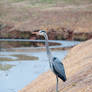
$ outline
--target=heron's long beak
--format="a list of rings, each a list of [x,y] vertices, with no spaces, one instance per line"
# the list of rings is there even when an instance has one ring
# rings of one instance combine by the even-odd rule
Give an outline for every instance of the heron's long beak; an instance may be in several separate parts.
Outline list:
[[[39,35],[39,31],[33,31],[32,34],[35,35]]]
[[[31,33],[34,35],[41,35],[39,31],[41,30],[36,30]]]

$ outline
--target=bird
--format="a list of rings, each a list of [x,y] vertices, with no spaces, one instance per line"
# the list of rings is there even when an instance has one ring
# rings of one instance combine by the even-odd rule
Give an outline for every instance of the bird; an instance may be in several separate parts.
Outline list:
[[[49,62],[50,67],[52,72],[56,75],[56,92],[58,92],[58,78],[59,78],[64,82],[67,80],[64,67],[63,63],[56,57],[54,55],[53,57],[49,48],[48,42],[48,38],[47,34],[45,30],[41,30],[37,33],[39,33],[39,35],[43,36],[45,38],[45,42],[46,50]]]

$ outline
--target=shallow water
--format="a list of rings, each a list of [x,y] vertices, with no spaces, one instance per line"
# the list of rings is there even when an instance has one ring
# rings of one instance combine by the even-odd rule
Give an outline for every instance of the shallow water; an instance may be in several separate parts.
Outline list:
[[[19,61],[17,60],[9,62],[10,61],[0,62],[0,64],[4,64],[2,65],[7,64],[14,65],[14,66],[6,71],[4,71],[0,70],[0,92],[18,92],[18,90],[22,89],[22,88],[30,83],[34,80],[41,74],[44,72],[48,71],[50,69],[49,66],[48,59],[45,51],[41,51],[33,52],[35,51],[27,52],[22,51],[24,52],[16,51],[17,48],[18,49],[30,49],[30,47],[24,47],[22,48],[18,47],[16,48],[12,48],[15,49],[15,51],[4,50],[0,52],[0,56],[16,59],[16,57],[12,56],[13,54],[22,55],[20,54],[25,55],[38,57],[38,60],[21,60]],[[51,48],[55,48],[62,47],[72,46],[77,44],[80,42],[72,41],[53,41],[55,42],[62,43],[62,45],[56,46],[51,46]],[[64,51],[61,50],[57,51],[52,51],[53,56],[54,56],[58,57],[61,60],[66,56],[67,52],[68,51]],[[40,46],[38,49],[41,48]]]

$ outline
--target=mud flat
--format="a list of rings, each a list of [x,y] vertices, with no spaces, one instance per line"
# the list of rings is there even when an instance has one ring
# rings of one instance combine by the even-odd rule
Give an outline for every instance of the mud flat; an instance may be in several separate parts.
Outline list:
[[[67,78],[67,80],[64,84],[60,79],[59,84],[59,92],[92,92],[92,39],[91,39],[76,46],[71,49],[68,54],[64,59],[63,62],[65,67]],[[28,85],[18,92],[54,92],[55,90],[55,77],[51,71],[49,71],[39,76],[38,78]]]

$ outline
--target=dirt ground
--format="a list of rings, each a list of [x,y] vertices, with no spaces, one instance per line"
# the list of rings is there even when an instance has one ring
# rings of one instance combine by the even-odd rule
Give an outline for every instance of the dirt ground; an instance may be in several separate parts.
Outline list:
[[[71,49],[68,54],[64,59],[63,61],[65,68],[67,77],[67,81],[65,82],[61,82],[63,81],[59,80],[59,92],[92,92],[92,39],[90,40],[89,40],[85,42],[83,42],[80,44]],[[45,73],[40,76],[30,84],[25,87],[20,91],[18,92],[55,92],[55,85],[56,81],[55,76],[51,71],[49,71]]]

